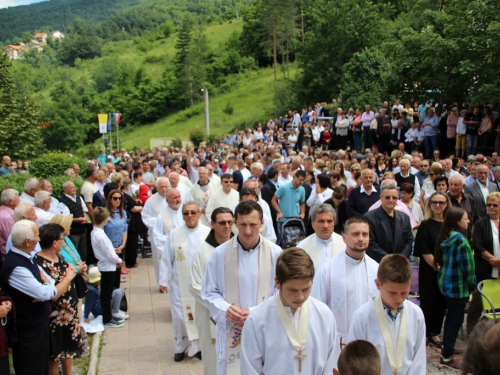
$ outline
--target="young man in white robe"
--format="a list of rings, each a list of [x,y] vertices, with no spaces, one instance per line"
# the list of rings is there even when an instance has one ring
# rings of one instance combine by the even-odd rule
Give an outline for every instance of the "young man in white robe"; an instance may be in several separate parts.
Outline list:
[[[275,282],[279,292],[256,307],[251,312],[244,326],[242,335],[241,364],[241,374],[250,375],[297,375],[301,373],[311,375],[329,375],[333,372],[340,350],[337,343],[335,318],[326,305],[310,296],[314,274],[314,265],[311,258],[302,248],[291,248],[283,251],[277,261]]]
[[[207,206],[205,214],[208,223],[210,223],[212,213],[216,208],[221,207],[226,207],[230,209],[234,207],[239,201],[239,196],[238,192],[232,188],[233,178],[231,174],[226,173],[222,175],[221,180],[222,189],[217,190],[214,194],[210,196]]]
[[[297,244],[297,247],[304,249],[309,254],[313,261],[316,270],[322,265],[326,264],[331,259],[337,256],[340,252],[344,250],[346,246],[341,236],[334,232],[335,216],[335,209],[329,204],[320,204],[313,209],[311,216],[311,223],[315,233],[309,236]]]
[[[217,360],[215,348],[216,330],[215,324],[211,321],[209,307],[205,301],[201,298],[201,288],[209,259],[215,248],[228,241],[232,235],[231,230],[234,220],[232,211],[226,207],[219,207],[212,212],[211,225],[212,229],[200,247],[198,248],[193,256],[191,267],[191,275],[190,290],[196,301],[195,307],[196,319],[203,361],[204,375],[211,375],[216,374],[217,368]]]
[[[355,311],[360,307],[374,298],[379,293],[374,281],[377,277],[378,263],[365,254],[369,243],[369,225],[366,219],[359,217],[352,217],[347,220],[344,227],[344,233],[342,237],[346,247],[339,255],[331,259],[318,269],[315,276],[311,295],[326,304],[334,314],[337,325],[337,331],[340,337],[340,348],[342,349],[347,342],[347,336],[350,322]]]
[[[217,375],[240,375],[241,330],[251,309],[273,295],[276,291],[274,279],[276,261],[282,249],[259,234],[260,228],[263,224],[263,212],[261,206],[252,200],[239,203],[235,210],[235,221],[239,234],[224,244],[216,248],[209,260],[202,286],[201,293],[202,298],[209,304],[211,316],[217,324],[216,342],[217,370]]]
[[[159,263],[158,258],[156,255],[156,249],[153,237],[153,228],[157,218],[162,211],[168,207],[166,199],[168,189],[170,188],[169,180],[165,177],[159,177],[156,181],[156,187],[157,193],[154,194],[147,200],[141,213],[141,217],[144,224],[148,229],[150,238],[153,263],[155,274],[158,281],[159,273]]]
[[[208,170],[204,167],[199,167],[198,172],[199,178],[196,183],[194,183],[191,189],[191,194],[192,200],[196,202],[201,208],[202,215],[201,217],[201,221],[203,224],[207,224],[207,219],[205,215],[210,196],[211,196],[220,188],[215,185],[210,183],[210,181],[208,178]]]
[[[153,264],[156,278],[157,278],[161,293],[166,293],[167,289],[166,274],[165,267],[162,268],[162,264],[161,259],[167,243],[168,234],[174,229],[183,223],[180,194],[178,190],[174,189],[170,189],[167,193],[167,197],[166,199],[167,205],[156,218],[153,226],[151,243],[155,245],[152,247]]]
[[[179,362],[184,359],[186,349],[190,345],[189,356],[198,356],[201,360],[201,350],[199,344],[199,337],[196,324],[195,305],[195,299],[189,291],[191,262],[195,251],[210,232],[210,228],[199,223],[201,212],[195,201],[185,203],[182,207],[182,214],[185,222],[173,230],[168,236],[166,245],[161,259],[162,265],[166,271],[166,281],[168,286],[175,342],[175,350],[174,361]]]
[[[371,301],[365,304],[354,313],[347,338],[348,342],[359,339],[371,342],[378,350],[381,360],[382,374],[413,375],[426,375],[426,337],[424,316],[420,307],[407,300],[412,277],[412,270],[409,260],[402,254],[391,254],[384,257],[380,263],[375,282],[380,293]]]

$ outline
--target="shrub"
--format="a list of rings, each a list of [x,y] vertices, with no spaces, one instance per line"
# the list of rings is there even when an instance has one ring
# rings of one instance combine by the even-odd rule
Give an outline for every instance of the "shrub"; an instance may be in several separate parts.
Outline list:
[[[227,102],[226,106],[225,107],[222,111],[226,114],[230,116],[233,114],[234,110],[234,108],[231,102]]]
[[[182,140],[179,138],[175,138],[174,140],[173,138],[170,144],[170,147],[178,148],[181,149],[182,147]]]
[[[33,177],[37,177],[38,179],[45,178],[43,177],[25,174],[14,174],[12,175],[6,175],[0,178],[0,190],[6,188],[13,188],[17,190],[21,194],[24,190],[24,184],[27,179]],[[79,192],[84,180],[80,177],[72,178],[61,175],[63,176],[54,176],[46,178],[53,184],[53,196],[59,199],[63,194],[62,184],[68,180],[72,180],[75,184]]]
[[[206,134],[199,128],[197,127],[190,131],[189,138],[195,147],[198,147],[201,142],[205,141]]]
[[[20,194],[23,192],[24,186],[25,181],[32,176],[25,174],[12,174],[10,175],[5,175],[1,177],[0,178],[0,190],[6,188],[11,188],[16,189],[19,193]]]
[[[80,166],[80,173],[83,177],[87,168],[87,162],[83,159],[77,156],[70,156],[69,154],[58,152],[50,152],[32,161],[29,170],[31,175],[41,178],[52,176],[64,176],[65,170],[75,163]]]

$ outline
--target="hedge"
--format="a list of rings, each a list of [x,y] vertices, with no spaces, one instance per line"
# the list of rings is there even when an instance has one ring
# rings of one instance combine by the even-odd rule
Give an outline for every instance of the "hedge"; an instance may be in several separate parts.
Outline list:
[[[24,190],[24,184],[27,179],[34,176],[26,174],[14,174],[12,175],[5,175],[0,178],[0,190],[4,188],[13,188],[17,190],[21,194]],[[81,177],[70,177],[64,176],[54,176],[46,178],[52,183],[53,188],[53,192],[52,194],[55,198],[59,199],[63,194],[62,184],[68,180],[72,180],[75,184],[79,192],[84,181]],[[42,178],[36,177],[40,180]]]

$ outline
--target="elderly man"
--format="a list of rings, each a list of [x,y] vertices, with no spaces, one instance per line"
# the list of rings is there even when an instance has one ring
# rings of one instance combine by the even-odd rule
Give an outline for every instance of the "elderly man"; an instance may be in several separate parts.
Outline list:
[[[437,148],[438,144],[439,130],[439,119],[434,113],[434,108],[429,107],[426,115],[421,122],[422,124],[423,133],[425,138],[425,158],[430,159],[432,155],[433,150]]]
[[[379,200],[379,193],[373,185],[374,178],[372,169],[365,169],[361,171],[361,175],[362,185],[353,189],[350,194],[348,199],[346,208],[347,210],[347,217],[362,216],[367,212],[371,206]]]
[[[6,244],[13,227],[15,223],[14,216],[14,211],[17,206],[20,202],[19,193],[14,189],[5,189],[1,194],[0,201],[1,205],[0,212],[0,265],[4,255],[6,254]]]
[[[315,207],[312,212],[311,219],[311,223],[315,233],[309,236],[297,244],[297,247],[304,249],[310,256],[313,261],[315,269],[316,270],[322,265],[327,263],[332,258],[336,257],[341,251],[345,249],[345,244],[341,236],[334,232],[335,220],[335,209],[329,204],[324,204],[324,203]]]
[[[171,172],[169,175],[169,180],[171,187],[176,189],[180,192],[181,196],[182,203],[184,203],[190,200],[191,200],[191,187],[186,183],[181,183],[182,179],[187,180],[190,184],[190,180],[176,172]]]
[[[458,174],[451,176],[448,182],[449,188],[448,195],[450,199],[451,203],[453,207],[458,207],[462,208],[468,213],[469,223],[467,235],[469,240],[471,239],[472,229],[474,223],[478,221],[479,217],[476,206],[474,198],[470,195],[463,191],[465,187],[464,178],[461,174]]]
[[[37,216],[34,207],[27,203],[19,203],[14,210],[14,221],[17,222],[22,220],[26,220],[31,221],[36,225]],[[9,235],[6,245],[6,252],[8,253],[12,248],[12,242],[11,235]],[[33,256],[41,250],[40,246],[37,244],[35,248],[32,252]]]
[[[24,190],[20,197],[20,203],[27,203],[32,205],[33,207],[35,204],[34,197],[35,193],[41,190],[41,186],[39,181],[35,178],[30,178],[25,181],[24,186]]]
[[[258,183],[259,179],[263,172],[263,164],[259,162],[255,162],[250,165],[251,176],[248,178]]]
[[[409,216],[395,209],[398,198],[398,191],[396,183],[389,183],[381,186],[381,190],[380,197],[382,204],[380,208],[367,212],[364,216],[369,223],[370,231],[370,242],[366,253],[375,261],[380,262],[385,255],[399,253],[408,257],[411,255],[412,244],[413,240],[412,229]]]
[[[147,200],[145,205],[141,214],[143,223],[147,226],[150,232],[150,235],[152,235],[152,229],[156,220],[156,217],[167,207],[166,196],[170,186],[169,180],[165,177],[160,177],[156,180],[156,184],[155,184],[157,192],[154,194]]]
[[[152,240],[152,252],[153,262],[156,278],[160,287],[160,293],[166,293],[167,277],[161,269],[161,265],[160,262],[167,243],[167,239],[170,232],[182,223],[181,197],[179,191],[173,187],[167,192],[166,197],[167,205],[156,218],[154,222],[151,234]]]
[[[41,190],[37,192],[34,197],[35,201],[35,211],[37,218],[35,222],[38,227],[40,227],[45,224],[48,224],[54,215],[49,212],[51,201],[51,197],[49,192]]]
[[[104,197],[104,187],[108,181],[105,172],[101,169],[96,171],[96,179],[95,184],[97,187],[102,197]]]
[[[14,225],[11,235],[13,247],[11,251],[5,256],[0,277],[0,286],[14,301],[16,308],[17,341],[13,343],[13,358],[15,373],[19,375],[44,374],[49,374],[49,316],[51,312],[50,300],[55,299],[63,293],[69,286],[76,274],[75,268],[71,265],[66,269],[66,275],[56,287],[53,280],[33,262],[31,254],[40,240],[38,229],[33,221],[21,220]]]
[[[428,160],[424,159],[425,160],[421,160],[418,166],[420,168],[418,172],[415,175],[417,178],[421,187],[423,186],[423,182],[428,178],[429,178],[429,172],[430,164]]]
[[[87,256],[87,232],[86,225],[88,220],[87,217],[88,208],[81,196],[76,194],[77,189],[75,185],[72,181],[67,181],[62,184],[64,194],[60,199],[60,203],[64,211],[67,211],[73,215],[73,219],[70,232],[69,237],[77,250],[82,260],[86,262]]]
[[[477,176],[477,174],[476,173],[478,165],[479,166],[483,164],[479,162],[473,162],[470,167],[469,169],[468,167],[469,176],[466,177],[464,182],[466,186],[476,182]]]
[[[70,166],[74,171],[75,172],[75,176],[79,176],[80,174],[80,170],[81,172],[80,166],[78,164],[74,164]]]
[[[444,173],[445,177],[449,178],[454,175],[459,173],[452,168],[452,160],[450,159],[444,159],[442,162]]]
[[[0,176],[11,174],[13,173],[11,167],[10,169],[11,160],[9,156],[7,155],[3,155],[2,158],[2,166],[0,169]]]
[[[239,201],[239,195],[237,191],[232,188],[233,183],[233,179],[232,174],[224,173],[221,179],[222,185],[222,189],[218,189],[215,193],[211,195],[208,201],[206,210],[205,214],[207,223],[210,223],[212,213],[216,208],[221,207],[225,207],[231,210]]]
[[[177,363],[183,360],[186,348],[191,345],[188,355],[192,356],[197,355],[201,360],[201,352],[195,314],[195,301],[189,290],[190,280],[190,268],[194,253],[199,247],[210,232],[210,228],[198,223],[202,212],[195,201],[185,203],[182,207],[182,214],[185,221],[171,231],[165,245],[161,261],[161,267],[165,272],[165,278],[160,281],[168,285],[175,341],[175,352],[174,359]]]
[[[73,168],[69,168],[65,170],[64,175],[67,177],[77,177],[77,176]]]
[[[51,182],[47,179],[41,179],[40,182],[41,186],[41,190],[49,192],[51,197],[51,204],[49,210],[52,214],[61,214],[65,215],[71,213],[66,209],[65,211],[64,206],[60,204],[59,200],[55,198],[52,196],[53,192],[53,187]]]
[[[86,171],[86,179],[83,184],[81,188],[80,194],[84,199],[85,204],[87,208],[87,212],[89,216],[92,223],[94,222],[93,214],[95,206],[105,206],[104,201],[100,193],[98,187],[94,184],[97,180],[97,169],[94,167],[89,167]]]
[[[483,218],[487,215],[486,204],[486,198],[490,193],[498,191],[497,184],[488,181],[489,169],[486,165],[482,164],[477,167],[476,173],[477,175],[477,180],[473,183],[466,185],[464,191],[473,197],[479,219]]]
[[[214,173],[214,166],[212,162],[208,161],[207,161],[205,165],[206,170],[207,168],[208,174],[208,180],[209,178],[211,184],[215,185],[216,189],[220,189],[221,187],[221,177]]]
[[[406,159],[402,159],[399,164],[401,172],[395,174],[395,179],[399,187],[404,183],[411,183],[414,187],[414,194],[412,199],[416,203],[418,203],[420,198],[420,185],[416,176],[410,173],[410,162]]]
[[[230,209],[225,207],[219,207],[212,212],[211,221],[211,231],[204,241],[196,251],[193,256],[191,264],[191,275],[190,290],[196,301],[195,313],[203,361],[204,375],[209,375],[216,374],[217,368],[217,357],[215,348],[215,327],[211,320],[210,311],[206,303],[201,297],[201,289],[205,274],[208,262],[215,248],[225,243],[232,237],[231,228],[234,222],[234,216]],[[224,174],[222,178],[224,181]]]
[[[143,178],[143,182],[151,188],[155,186],[155,179],[154,175],[151,170],[151,166],[149,160],[147,160],[147,159],[143,161],[142,166]]]
[[[256,202],[250,201],[240,202],[235,211],[235,219],[239,234],[215,249],[209,260],[201,289],[201,297],[208,304],[212,318],[216,323],[218,352],[217,375],[240,374],[240,346],[231,344],[240,341],[242,328],[252,308],[274,294],[276,290],[274,280],[277,259],[282,249],[261,236],[259,231],[263,223],[263,210]]]
[[[210,180],[208,178],[208,170],[204,167],[199,167],[198,172],[199,180],[195,183],[191,189],[192,200],[196,202],[201,209],[202,217],[201,216],[202,223],[206,224],[207,222],[206,215],[205,217],[206,209],[210,196],[214,194],[217,190],[217,186],[210,184]]]

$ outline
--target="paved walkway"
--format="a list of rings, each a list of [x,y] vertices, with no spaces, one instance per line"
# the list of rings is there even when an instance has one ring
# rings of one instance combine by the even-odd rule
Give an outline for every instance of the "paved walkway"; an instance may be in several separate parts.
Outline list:
[[[177,363],[173,361],[174,351],[173,333],[168,295],[159,293],[155,278],[152,260],[138,258],[139,267],[131,270],[130,274],[123,278],[122,286],[126,291],[129,307],[130,320],[126,321],[124,327],[106,330],[103,336],[104,344],[102,350],[98,373],[102,375],[133,375],[137,374],[146,375],[164,374],[175,375],[195,374],[199,375],[203,373],[201,360],[186,357],[183,362]],[[439,352],[427,346],[428,369],[427,374],[452,375],[460,374],[458,371],[441,369],[439,362]],[[461,349],[465,349],[465,343],[461,341],[456,346]],[[458,356],[461,360],[463,356]]]

